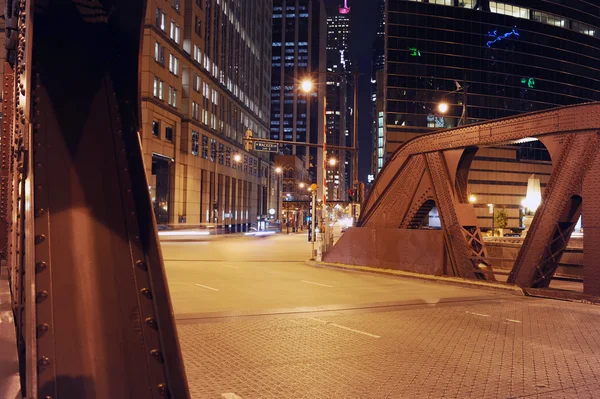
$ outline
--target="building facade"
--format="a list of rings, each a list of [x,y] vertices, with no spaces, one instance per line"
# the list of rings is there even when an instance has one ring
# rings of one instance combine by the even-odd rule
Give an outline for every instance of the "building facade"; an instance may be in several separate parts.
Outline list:
[[[327,58],[327,113],[327,143],[339,146],[352,146],[351,137],[354,133],[352,121],[353,113],[353,97],[351,67],[349,52],[350,40],[350,19],[351,13],[349,8],[337,7],[327,7],[327,42],[326,46]],[[339,160],[335,165],[330,165],[327,170],[327,194],[329,200],[348,200],[348,188],[352,187],[352,152],[337,150],[332,150],[327,152],[331,158]]]
[[[326,82],[325,78],[326,64],[325,36],[326,32],[326,13],[322,0],[273,0],[271,80],[270,102],[271,104],[270,137],[275,140],[316,143],[323,143]],[[317,182],[323,181],[322,172],[322,152],[317,148],[289,144],[283,147],[283,155],[294,155],[302,160]],[[309,79],[314,85],[311,93],[302,92],[301,83]],[[318,185],[322,191],[322,184]]]
[[[385,35],[384,99],[381,114],[386,157],[409,138],[440,129],[564,105],[600,100],[600,6],[587,1],[543,1],[522,3],[518,1],[432,0],[428,1],[386,0]],[[533,172],[539,177],[543,188],[549,179],[552,166],[548,153],[538,140],[526,144],[478,149],[469,177],[469,189],[473,197],[480,225],[490,227],[493,219],[487,204],[493,204],[495,209],[506,208],[509,215],[509,227],[519,227],[523,210],[521,204],[526,192],[528,178]],[[448,112],[442,113],[437,106],[442,102],[448,103]]]
[[[270,108],[271,40],[271,1],[265,0],[212,0],[149,0],[144,31],[141,70],[142,119],[143,123],[141,137],[148,180],[158,224],[187,224],[214,223],[240,228],[256,222],[258,217],[266,214],[276,196],[272,183],[277,181],[268,157],[264,154],[244,151],[243,140],[246,129],[250,129],[255,137],[268,138]]]

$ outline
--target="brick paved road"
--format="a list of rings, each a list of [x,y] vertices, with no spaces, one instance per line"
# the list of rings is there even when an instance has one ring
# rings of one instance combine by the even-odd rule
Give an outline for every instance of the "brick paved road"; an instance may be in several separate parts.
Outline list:
[[[211,264],[199,262],[187,276],[190,284],[199,278],[219,287],[220,291],[200,290],[193,313],[179,314],[178,326],[192,398],[509,398],[600,398],[600,307],[590,305],[524,297],[421,281],[313,268],[292,263],[274,266],[271,274],[269,264],[257,265],[235,258],[237,269],[214,271],[214,261],[228,260],[229,254],[204,254]],[[314,281],[327,281],[334,287],[305,285],[304,291],[294,288],[301,276],[301,270],[306,270]],[[167,263],[168,279],[182,285],[186,275],[181,267]],[[252,286],[256,281],[264,280],[254,294],[257,298],[253,301],[248,290],[238,293],[231,290],[236,284]],[[383,304],[374,292],[386,289],[391,302]],[[175,311],[189,307],[192,302],[175,301]],[[287,292],[291,294],[287,301],[268,303]],[[283,283],[287,290],[269,289],[269,280],[274,288]],[[320,302],[322,311],[306,308]],[[349,302],[349,291],[359,297]],[[280,303],[286,304],[290,309],[280,309]],[[170,249],[162,248],[167,259]],[[239,315],[231,316],[231,310],[236,310]]]

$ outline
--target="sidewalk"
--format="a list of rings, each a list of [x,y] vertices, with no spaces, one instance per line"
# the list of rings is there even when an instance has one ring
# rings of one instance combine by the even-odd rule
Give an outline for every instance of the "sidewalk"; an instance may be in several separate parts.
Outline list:
[[[1,356],[0,361],[0,397],[7,399],[21,399],[18,363],[14,321],[10,298],[9,288],[5,270],[3,270],[0,279],[0,352]]]

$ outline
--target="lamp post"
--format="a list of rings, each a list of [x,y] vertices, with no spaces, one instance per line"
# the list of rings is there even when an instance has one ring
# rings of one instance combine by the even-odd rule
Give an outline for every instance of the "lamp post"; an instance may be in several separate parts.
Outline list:
[[[275,168],[275,172],[278,176],[277,181],[277,217],[280,221],[281,219],[281,214],[280,205],[282,193],[281,192],[281,178],[283,170],[280,166]]]
[[[492,215],[492,237],[496,236],[495,235],[495,211],[494,204],[488,204],[490,214]]]

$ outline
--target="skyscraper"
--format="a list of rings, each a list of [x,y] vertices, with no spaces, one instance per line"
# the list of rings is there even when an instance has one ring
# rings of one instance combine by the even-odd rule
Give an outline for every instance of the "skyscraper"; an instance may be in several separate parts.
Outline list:
[[[324,118],[323,112],[326,89],[325,71],[326,67],[326,50],[325,46],[326,20],[325,8],[321,0],[273,0],[272,36],[271,89],[270,99],[271,105],[270,134],[271,139],[300,142],[322,143]],[[318,183],[322,181],[322,150],[295,145],[285,145],[284,154],[299,156]],[[313,81],[313,91],[305,94],[300,88],[301,82],[307,79]],[[319,183],[319,192],[322,188]]]
[[[271,47],[271,2],[267,0],[240,1],[224,0],[175,0],[167,1],[149,0],[143,38],[142,77],[142,143],[150,188],[157,220],[160,224],[195,224],[208,222],[241,228],[257,221],[257,216],[266,214],[273,200],[268,192],[271,176],[268,155],[243,151],[243,138],[246,130],[251,129],[255,137],[268,138]]]
[[[351,146],[350,139],[353,133],[352,116],[352,108],[353,92],[349,83],[352,81],[349,52],[350,32],[350,8],[327,7],[327,143],[339,146]],[[328,152],[332,158],[337,159],[338,163],[329,167],[327,173],[328,191],[328,198],[334,200],[347,200],[347,188],[352,187],[351,158],[351,153],[339,150],[332,150]]]
[[[548,1],[527,2],[506,0],[502,2],[466,0],[462,1],[440,0],[425,2],[402,0],[386,0],[385,27],[385,57],[383,101],[384,108],[378,118],[382,124],[386,156],[412,137],[441,129],[564,105],[600,100],[600,6],[588,1],[573,0],[568,2]],[[519,227],[522,209],[521,202],[526,193],[527,179],[534,172],[545,188],[552,167],[549,153],[540,141],[533,140],[516,146],[503,146],[476,149],[469,177],[469,191],[473,196],[481,227],[491,227],[493,218],[488,209],[506,208],[509,216],[509,227]],[[445,112],[437,107],[442,102],[448,104]]]

